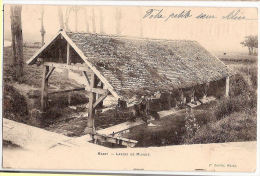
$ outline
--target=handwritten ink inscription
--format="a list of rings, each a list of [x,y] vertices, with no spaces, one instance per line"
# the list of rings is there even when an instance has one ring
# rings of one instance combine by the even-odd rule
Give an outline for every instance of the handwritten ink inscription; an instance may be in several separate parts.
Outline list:
[[[202,12],[198,14],[193,14],[192,10],[184,10],[177,12],[172,12],[168,13],[163,9],[150,9],[146,11],[144,17],[143,15],[143,19],[155,19],[160,20],[160,19],[166,22],[172,19],[186,19],[193,18],[203,20],[215,19],[232,20],[240,21],[241,20],[252,20],[250,19],[249,19],[244,15],[240,9],[230,11],[229,13],[218,16],[215,14],[210,14]]]

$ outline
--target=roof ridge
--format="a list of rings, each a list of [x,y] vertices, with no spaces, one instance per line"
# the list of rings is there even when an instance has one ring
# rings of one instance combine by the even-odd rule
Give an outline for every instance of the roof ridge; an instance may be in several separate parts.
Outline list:
[[[86,32],[79,32],[65,31],[66,33],[77,34],[81,34],[94,35],[99,36],[110,37],[126,39],[144,40],[163,41],[165,42],[170,41],[168,42],[176,41],[180,41],[193,42],[197,42],[197,43],[199,42],[195,40],[179,39],[169,39],[153,38],[146,37],[130,36],[125,35],[109,34],[94,33]]]

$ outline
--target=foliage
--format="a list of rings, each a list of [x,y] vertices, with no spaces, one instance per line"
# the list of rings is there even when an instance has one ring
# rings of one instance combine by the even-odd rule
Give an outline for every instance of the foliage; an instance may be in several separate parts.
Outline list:
[[[249,47],[258,48],[258,36],[256,35],[248,35],[250,36],[246,36],[244,41],[240,43],[244,46]]]
[[[256,140],[256,109],[254,109],[253,112],[249,113],[245,111],[239,112],[235,112],[224,118],[218,121],[214,122],[212,122],[204,126],[199,130],[197,132],[192,138],[186,138],[185,141],[186,144],[203,143],[217,143],[232,142],[237,141],[235,142],[244,141],[249,141]]]
[[[244,66],[240,68],[239,69],[240,75],[248,76],[247,77],[251,80],[247,80],[247,82],[250,81],[252,85],[252,87],[255,91],[257,88],[257,73],[258,75],[257,67],[249,66]],[[245,79],[244,81],[246,81]]]
[[[191,109],[187,109],[189,110],[186,110],[185,119],[185,128],[186,134],[182,137],[187,138],[185,137],[191,138],[196,132],[200,127],[200,126],[197,121],[193,112]]]
[[[233,97],[243,94],[248,93],[246,92],[250,91],[250,88],[248,83],[241,74],[235,74],[237,75],[233,75],[230,80],[230,94],[228,94],[232,97]]]
[[[27,103],[25,97],[18,92],[14,87],[8,84],[5,84],[4,89],[4,94],[3,92],[4,97],[3,102],[3,117],[7,118],[11,120],[27,123],[25,122],[28,120],[28,116]]]
[[[243,40],[240,44],[246,47],[248,47],[249,51],[249,55],[254,54],[252,53],[256,51],[254,49],[258,48],[258,36],[256,35],[248,35],[250,36],[246,36],[244,42]]]

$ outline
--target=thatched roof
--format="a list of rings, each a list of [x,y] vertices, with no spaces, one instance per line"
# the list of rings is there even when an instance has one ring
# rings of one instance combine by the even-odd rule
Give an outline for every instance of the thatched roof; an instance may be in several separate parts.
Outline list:
[[[109,83],[120,97],[128,99],[135,95],[153,94],[157,91],[166,91],[178,88],[183,88],[218,80],[228,76],[230,72],[226,65],[222,63],[219,59],[212,55],[196,41],[180,40],[166,40],[125,37],[84,33],[78,33],[66,32],[66,34],[83,54],[87,59],[101,74]]]

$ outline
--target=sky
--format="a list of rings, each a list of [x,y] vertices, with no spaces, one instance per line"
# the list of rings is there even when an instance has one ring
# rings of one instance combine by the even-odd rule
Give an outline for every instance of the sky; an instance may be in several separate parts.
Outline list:
[[[105,34],[116,34],[116,28],[117,24],[116,17],[116,8],[121,11],[120,27],[121,35],[128,36],[132,36],[149,38],[153,38],[191,40],[196,40],[207,49],[211,51],[221,51],[225,52],[234,51],[247,51],[247,48],[243,48],[240,43],[246,35],[256,35],[258,31],[257,24],[257,8],[209,8],[205,7],[201,8],[181,7],[151,7],[117,6],[79,6],[80,8],[78,15],[78,32],[86,32],[86,21],[89,23],[90,32],[93,32],[92,16],[94,11],[96,33],[100,33],[100,23],[102,18],[103,24],[103,29]],[[41,30],[40,13],[42,6],[38,5],[23,5],[22,10],[22,24],[24,39],[27,42],[41,42],[40,28]],[[46,31],[46,41],[50,40],[58,31],[60,29],[57,6],[43,6],[44,10],[44,27]],[[4,11],[4,34],[5,40],[11,40],[10,21],[10,6],[5,4]],[[71,12],[69,20],[69,26],[70,30],[75,31],[75,13]],[[236,17],[241,16],[247,19],[223,19],[223,17],[233,12],[233,15],[237,13]],[[195,18],[202,13],[205,15],[214,16],[214,18],[206,19],[201,19]],[[185,13],[189,12],[190,17],[185,18],[185,17],[180,18],[182,10]],[[70,6],[61,6],[64,16],[66,10]],[[148,12],[150,9],[154,9],[151,15],[143,18]],[[155,15],[160,11],[162,12],[156,16],[163,15],[163,18],[156,18]],[[166,20],[170,16],[179,15],[179,18],[170,18]]]

